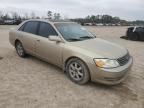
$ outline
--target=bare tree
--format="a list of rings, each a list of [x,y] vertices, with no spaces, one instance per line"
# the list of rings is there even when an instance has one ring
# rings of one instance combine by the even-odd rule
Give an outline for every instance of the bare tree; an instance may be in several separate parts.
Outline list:
[[[18,13],[16,12],[12,12],[12,18],[14,19],[18,19],[19,17]]]
[[[41,19],[45,19],[45,16],[41,16]]]
[[[25,19],[29,19],[28,13],[25,13],[24,15]]]
[[[2,17],[4,16],[2,11],[0,11],[0,19],[4,18]]]
[[[59,20],[61,17],[60,13],[54,13],[54,18],[55,20]]]
[[[40,19],[40,17],[38,16],[36,16],[36,19]]]
[[[9,14],[7,12],[3,17],[4,20],[9,20],[10,18]]]
[[[35,19],[36,17],[35,13],[33,11],[30,16],[32,19]]]
[[[48,11],[47,13],[48,19],[52,19],[52,11]]]
[[[65,20],[69,20],[70,19],[68,15],[64,15],[63,19]]]

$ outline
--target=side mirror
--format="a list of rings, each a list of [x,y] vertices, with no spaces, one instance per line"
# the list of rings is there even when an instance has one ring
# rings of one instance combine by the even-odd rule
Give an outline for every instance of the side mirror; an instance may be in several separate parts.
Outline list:
[[[51,41],[61,42],[61,38],[58,36],[50,36],[47,38]]]

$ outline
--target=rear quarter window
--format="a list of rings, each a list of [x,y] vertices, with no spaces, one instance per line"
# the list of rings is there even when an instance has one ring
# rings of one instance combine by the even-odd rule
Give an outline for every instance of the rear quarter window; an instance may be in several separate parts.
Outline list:
[[[17,30],[21,31],[25,30],[24,29],[25,24],[24,24]]]

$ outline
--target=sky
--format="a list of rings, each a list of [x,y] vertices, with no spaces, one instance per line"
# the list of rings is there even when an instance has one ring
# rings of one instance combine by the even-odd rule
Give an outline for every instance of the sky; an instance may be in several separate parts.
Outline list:
[[[34,12],[38,15],[43,16],[45,16],[47,11],[50,10],[54,12],[58,12],[62,14],[64,16],[62,17],[72,18],[76,18],[85,17],[88,15],[107,14],[114,16],[117,16],[123,19],[128,20],[144,20],[144,0],[0,0],[0,10],[6,12],[10,12],[15,11],[19,13],[23,14],[27,12],[29,13]]]

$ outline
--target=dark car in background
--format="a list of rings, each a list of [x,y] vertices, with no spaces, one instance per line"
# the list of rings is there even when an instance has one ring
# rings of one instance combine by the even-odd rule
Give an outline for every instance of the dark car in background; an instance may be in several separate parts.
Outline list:
[[[16,19],[12,19],[6,20],[0,19],[0,25],[17,25],[21,23],[22,21],[23,20]]]
[[[0,20],[0,24],[4,24],[4,22],[1,18]]]
[[[144,27],[129,27],[126,34],[127,38],[134,41],[139,41],[137,40],[141,41],[144,41]]]

